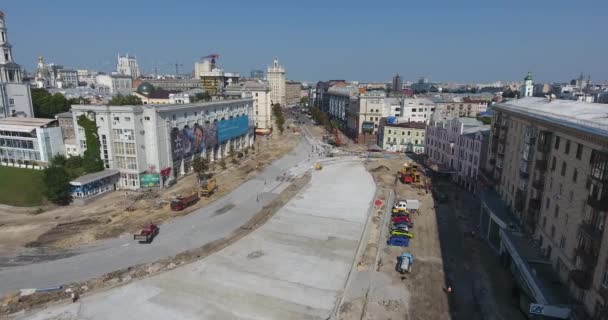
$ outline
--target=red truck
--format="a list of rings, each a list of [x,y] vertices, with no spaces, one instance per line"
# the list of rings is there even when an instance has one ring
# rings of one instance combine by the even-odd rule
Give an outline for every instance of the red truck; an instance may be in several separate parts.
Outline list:
[[[197,202],[199,198],[199,197],[198,193],[195,193],[191,195],[186,197],[179,196],[172,200],[170,206],[173,211],[180,211],[193,204]]]
[[[151,243],[155,236],[159,234],[159,228],[156,224],[151,223],[147,225],[137,234],[134,234],[133,237],[134,240],[138,240],[141,243]]]

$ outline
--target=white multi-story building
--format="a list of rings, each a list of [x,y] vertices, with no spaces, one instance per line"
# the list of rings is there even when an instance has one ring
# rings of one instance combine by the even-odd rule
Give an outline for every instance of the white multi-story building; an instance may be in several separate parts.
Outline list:
[[[489,128],[488,126],[484,126],[482,122],[472,118],[453,118],[446,120],[447,119],[431,120],[426,130],[426,141],[425,146],[428,165],[433,167],[440,172],[451,174],[454,181],[458,181],[459,158],[460,152],[460,144],[461,138],[464,133],[476,132],[475,130],[480,130]],[[475,162],[479,165],[479,155]],[[463,149],[468,149],[468,146],[463,146]],[[472,156],[475,152],[469,152]]]
[[[360,95],[359,112],[359,120],[358,126],[359,130],[358,134],[364,133],[373,134],[377,134],[380,120],[384,116],[385,104],[384,100],[387,94],[383,91],[377,90],[379,91],[369,91]]]
[[[58,73],[56,82],[57,88],[64,88],[77,87],[79,82],[78,74],[77,70],[71,69],[67,69],[63,68],[58,70]]]
[[[136,56],[129,56],[129,54],[122,56],[119,53],[118,57],[117,68],[117,74],[122,75],[128,76],[132,79],[137,79],[140,77],[140,73]]]
[[[402,108],[401,105],[401,99],[398,98],[388,97],[384,99],[384,104],[385,104],[384,108],[383,113],[386,116],[391,116],[399,118],[401,115]]]
[[[378,143],[380,147],[386,150],[396,152],[412,152],[418,154],[424,153],[425,131],[425,124],[421,122],[393,123],[388,123],[385,121],[381,121],[378,137]]]
[[[472,127],[463,130],[462,134],[459,138],[458,147],[458,160],[457,171],[454,177],[455,182],[459,184],[468,190],[474,193],[478,192],[478,176],[480,173],[480,169],[484,166],[490,130],[490,125]]]
[[[25,117],[31,117],[34,115],[30,89],[29,85],[22,82],[22,71],[20,66],[13,61],[12,46],[9,42],[7,30],[5,24],[4,13],[0,10],[0,118],[5,117],[12,117],[16,116]]]
[[[97,87],[96,88],[100,93],[113,95],[118,94],[130,94],[132,91],[132,79],[130,76],[122,75],[116,75],[98,74],[95,78]]]
[[[96,81],[95,78],[98,73],[98,72],[90,70],[84,69],[76,69],[79,83],[83,83],[87,86],[95,85]]]
[[[402,103],[401,111],[399,117],[401,121],[410,122],[420,122],[429,123],[431,116],[435,110],[435,103],[429,99],[413,97],[414,98],[406,98],[402,100],[401,105]]]
[[[50,160],[57,154],[64,154],[64,147],[61,128],[56,119],[28,118],[20,118],[8,118],[0,119],[0,165],[5,166],[12,166],[26,168],[41,168],[47,165]]]
[[[286,106],[285,69],[282,65],[279,64],[279,59],[275,58],[272,65],[268,67],[267,72],[267,79],[270,85],[271,90],[270,95],[271,103],[273,104],[278,103],[282,106]]]
[[[256,133],[261,134],[267,134],[271,132],[273,124],[272,121],[272,110],[270,94],[271,90],[267,82],[257,81],[248,81],[243,84],[242,90],[246,93],[250,93],[253,100],[252,119],[254,119],[254,123],[256,128]]]
[[[161,186],[166,186],[178,177],[191,171],[193,157],[202,156],[213,161],[226,157],[232,149],[237,151],[253,144],[253,122],[248,119],[253,107],[253,99],[220,100],[211,102],[169,105],[111,106],[73,105],[72,110],[74,123],[78,123],[78,118],[83,115],[96,122],[100,144],[100,155],[106,168],[120,170],[119,188],[138,189],[149,175],[156,175]],[[76,125],[75,134],[82,154],[87,147],[84,128]]]

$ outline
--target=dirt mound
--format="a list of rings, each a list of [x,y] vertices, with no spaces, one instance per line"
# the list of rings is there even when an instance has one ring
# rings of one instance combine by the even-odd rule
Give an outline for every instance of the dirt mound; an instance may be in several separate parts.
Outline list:
[[[369,170],[372,172],[386,172],[391,170],[386,166],[382,165],[379,166],[375,168]]]
[[[27,243],[25,247],[36,247],[47,246],[66,237],[66,235],[71,235],[79,233],[83,229],[89,228],[98,224],[99,224],[99,221],[92,219],[84,219],[71,222],[57,224],[56,226],[43,234],[35,241]]]

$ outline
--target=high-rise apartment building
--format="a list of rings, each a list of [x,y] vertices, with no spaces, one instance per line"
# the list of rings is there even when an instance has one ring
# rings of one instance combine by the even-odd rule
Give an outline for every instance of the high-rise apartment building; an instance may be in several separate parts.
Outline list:
[[[608,233],[604,233],[608,211],[608,121],[605,105],[553,99],[527,97],[498,104],[494,108],[490,142],[484,173],[484,182],[491,187],[482,197],[481,232],[509,265],[520,288],[520,305],[525,306],[534,303],[555,307],[556,313],[576,312],[576,305],[583,305],[586,312],[596,319],[604,319],[608,312]]]
[[[268,67],[267,72],[267,79],[269,83],[271,88],[270,97],[272,104],[278,103],[282,106],[286,106],[286,95],[285,84],[286,86],[285,77],[285,68],[279,64],[279,59],[275,58],[272,65]]]

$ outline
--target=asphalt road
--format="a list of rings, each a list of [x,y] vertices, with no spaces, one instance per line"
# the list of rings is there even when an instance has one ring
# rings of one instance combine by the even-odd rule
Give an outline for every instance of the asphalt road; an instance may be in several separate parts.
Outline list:
[[[118,238],[99,241],[93,245],[81,248],[66,258],[20,266],[0,268],[0,296],[10,292],[25,288],[41,288],[57,286],[67,283],[84,281],[117,270],[138,264],[151,262],[172,256],[184,251],[200,247],[212,241],[226,237],[256,214],[262,207],[272,201],[290,182],[277,181],[277,177],[285,174],[289,175],[310,167],[316,156],[311,154],[311,143],[316,144],[306,135],[292,152],[268,166],[253,179],[249,180],[227,195],[208,205],[188,215],[174,219],[160,226],[161,232],[150,245],[141,245],[133,241],[130,234]]]
[[[137,280],[125,285],[85,296],[76,303],[67,302],[28,314],[17,315],[15,319],[41,320],[46,319],[62,320],[83,319],[95,320],[116,319],[245,319],[328,319],[334,312],[355,257],[361,235],[367,221],[375,190],[374,181],[357,157],[332,162],[319,171],[313,171],[310,183],[277,212],[269,221],[240,240],[206,258],[148,278]]]

